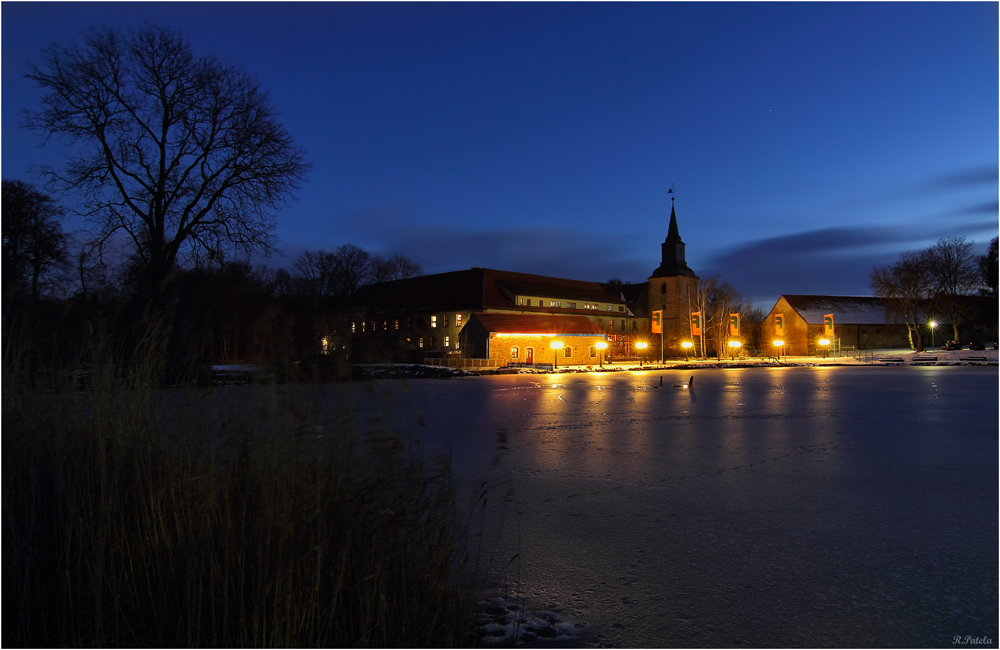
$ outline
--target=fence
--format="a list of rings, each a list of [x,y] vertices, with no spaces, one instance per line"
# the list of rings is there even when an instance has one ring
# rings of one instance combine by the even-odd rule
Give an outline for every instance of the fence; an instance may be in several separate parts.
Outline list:
[[[471,359],[456,357],[443,357],[441,358],[428,358],[424,360],[424,365],[458,368],[494,368],[498,367],[498,361],[490,359]]]

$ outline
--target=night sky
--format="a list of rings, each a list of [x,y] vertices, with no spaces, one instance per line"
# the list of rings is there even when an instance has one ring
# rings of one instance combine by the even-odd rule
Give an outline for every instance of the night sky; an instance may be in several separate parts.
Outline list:
[[[2,3],[2,177],[34,181],[28,165],[58,161],[64,149],[58,140],[39,148],[39,137],[20,128],[21,110],[36,103],[39,94],[22,75],[44,45],[73,40],[88,26],[134,27],[146,22],[174,27],[188,35],[197,53],[212,53],[255,74],[314,166],[295,201],[278,214],[280,249],[268,264],[286,267],[301,251],[353,243],[373,253],[402,252],[433,273],[479,266],[577,279],[643,281],[657,267],[670,213],[671,186],[689,264],[701,278],[717,274],[767,309],[780,293],[867,294],[870,268],[954,234],[976,241],[979,252],[998,231],[998,3],[670,3],[612,4],[44,3]]]

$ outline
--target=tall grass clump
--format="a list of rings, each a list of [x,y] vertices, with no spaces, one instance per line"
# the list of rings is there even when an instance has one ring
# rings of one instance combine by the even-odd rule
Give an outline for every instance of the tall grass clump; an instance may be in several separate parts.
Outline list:
[[[127,356],[108,342],[91,344],[79,367],[46,374],[24,364],[20,350],[5,344],[3,359],[3,646],[413,647],[470,645],[474,597],[462,582],[466,532],[446,461],[425,461],[410,454],[397,432],[361,427],[350,416],[324,423],[304,387],[242,387],[236,391],[244,406],[221,408],[221,389],[157,388],[162,369],[157,332],[152,330]]]

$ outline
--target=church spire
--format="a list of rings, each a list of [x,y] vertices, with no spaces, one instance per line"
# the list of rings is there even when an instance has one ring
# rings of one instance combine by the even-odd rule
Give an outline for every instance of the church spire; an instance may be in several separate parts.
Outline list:
[[[661,252],[662,258],[661,265],[653,272],[652,277],[695,276],[694,272],[687,266],[685,259],[685,245],[679,234],[673,195],[671,201],[671,211],[667,237],[661,245]],[[672,188],[668,193],[673,194]]]

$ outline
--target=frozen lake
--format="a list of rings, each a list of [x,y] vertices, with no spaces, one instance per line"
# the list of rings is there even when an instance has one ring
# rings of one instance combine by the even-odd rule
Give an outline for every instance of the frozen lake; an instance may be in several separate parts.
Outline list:
[[[450,449],[457,476],[468,482],[481,478],[491,481],[489,506],[494,522],[503,519],[493,564],[499,570],[515,553],[520,555],[499,577],[536,603],[553,603],[590,628],[578,644],[617,647],[848,646],[944,647],[970,636],[996,646],[998,631],[998,378],[997,368],[960,367],[870,368],[783,368],[696,371],[691,390],[682,387],[691,372],[666,372],[498,376],[453,380],[381,381],[365,385],[358,407],[404,433]]]

